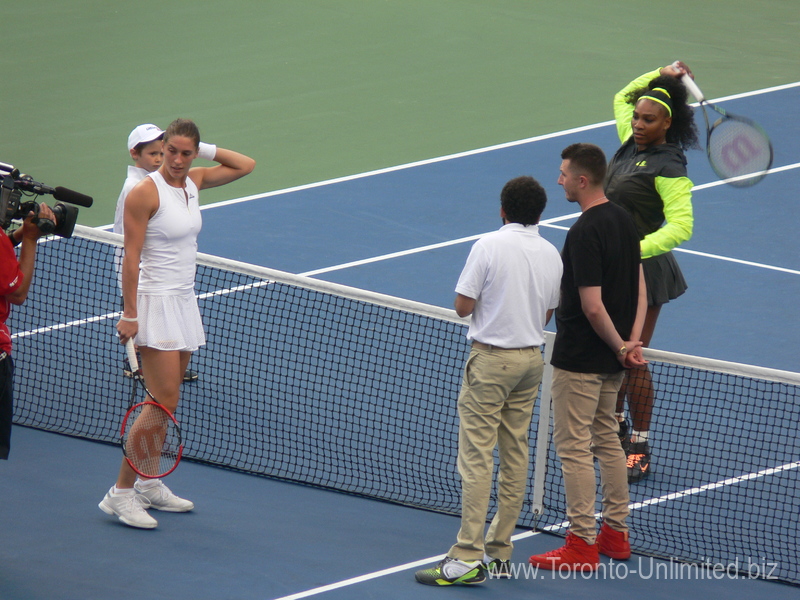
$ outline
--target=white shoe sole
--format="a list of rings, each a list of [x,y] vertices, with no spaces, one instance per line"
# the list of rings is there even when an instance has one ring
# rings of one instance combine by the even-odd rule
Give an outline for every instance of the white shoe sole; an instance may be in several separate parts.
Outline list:
[[[186,512],[193,511],[194,507],[193,503],[189,508],[184,508],[164,507],[151,504],[150,508],[165,512],[181,513]]]
[[[107,514],[113,516],[117,516],[120,521],[125,524],[131,527],[137,528],[148,529],[152,529],[157,527],[157,522],[154,518],[152,524],[146,524],[134,523],[122,516],[109,506],[105,505],[105,499],[98,504],[98,505],[101,510]]]
[[[193,510],[195,506],[192,501],[184,500],[187,503],[183,506],[173,506],[166,504],[159,504],[148,496],[146,491],[134,486],[137,492],[147,499],[150,505],[146,508],[151,508],[159,511],[176,513],[189,512]]]

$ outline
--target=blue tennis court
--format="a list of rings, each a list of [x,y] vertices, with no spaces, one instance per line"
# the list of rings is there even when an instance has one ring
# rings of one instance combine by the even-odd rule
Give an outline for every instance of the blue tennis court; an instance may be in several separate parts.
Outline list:
[[[561,149],[578,140],[599,144],[610,156],[618,145],[614,124],[609,122],[517,143],[262,196],[204,207],[205,226],[200,243],[203,252],[445,307],[452,307],[454,285],[472,242],[478,235],[499,228],[499,190],[506,181],[520,174],[531,174],[545,186],[549,200],[543,216],[543,234],[559,248],[575,213],[556,183]],[[689,151],[689,174],[694,183],[695,234],[677,255],[691,288],[684,297],[663,308],[653,345],[659,349],[793,371],[799,370],[800,345],[795,308],[787,300],[800,292],[800,243],[787,216],[793,213],[798,187],[800,128],[783,117],[800,98],[800,84],[723,101],[725,109],[747,115],[766,127],[775,147],[774,173],[752,188],[738,189],[722,184],[710,170],[704,151]],[[221,233],[215,223],[237,222],[237,240]]]
[[[648,594],[651,598],[693,597],[721,593],[731,598],[798,598],[797,587],[750,579],[740,571],[722,576],[666,560],[638,557],[621,571],[604,573],[602,580],[526,573],[512,581],[490,582],[478,589],[432,590],[413,582],[413,570],[436,560],[450,545],[459,525],[456,517],[186,461],[170,479],[170,486],[196,501],[197,510],[187,515],[159,514],[160,527],[154,532],[135,531],[105,516],[96,508],[120,458],[118,447],[16,427],[12,460],[3,469],[5,508],[1,528],[13,554],[5,555],[0,576],[0,596],[14,599],[136,597],[148,594],[187,598],[429,598],[438,594],[514,598],[540,594],[550,597],[586,597]],[[541,231],[558,247],[575,213],[556,184],[559,151],[573,141],[594,141],[610,153],[617,146],[612,124],[601,124],[458,155],[205,207],[202,252],[443,307],[451,307],[454,284],[473,239],[500,226],[497,197],[504,182],[522,173],[542,180],[550,196]],[[782,118],[800,98],[800,84],[723,101],[727,109],[748,115],[764,125],[775,144],[775,171],[756,187],[742,190],[718,184],[701,152],[690,153],[690,175],[695,183],[695,235],[678,256],[691,289],[663,311],[653,344],[658,349],[797,372],[798,338],[796,312],[787,301],[800,291],[800,248],[789,219],[798,188],[799,130]],[[203,387],[185,389],[188,396],[215,393],[215,413],[200,417],[211,429],[231,411],[245,410],[230,399],[251,370],[265,369],[280,374],[298,352],[297,348],[280,348],[280,352],[253,353],[230,378],[231,393]],[[712,511],[691,531],[675,531],[674,536],[695,539],[702,551],[703,527],[724,528],[740,519],[762,521],[775,507],[754,507],[750,514],[727,515]],[[681,513],[683,499],[649,486],[635,500],[643,511]],[[53,324],[92,319],[110,310],[89,291],[80,311],[66,306],[53,315]],[[299,463],[304,463],[300,426],[296,437],[240,452],[256,452],[264,464],[274,463],[281,446],[289,446]],[[354,464],[340,466],[347,457],[330,455],[329,474],[353,477],[378,460],[367,446]],[[520,529],[514,560],[551,548],[554,538]],[[204,382],[216,376],[213,347],[198,353],[195,360]],[[113,352],[113,329],[108,318],[89,323],[93,333]],[[91,373],[73,373],[50,357],[41,372],[87,381]],[[724,457],[735,441],[714,439],[702,451],[703,459]],[[229,328],[232,339],[252,333],[233,314],[219,329]],[[698,416],[714,420],[714,403],[707,399],[692,407]],[[86,398],[60,399],[94,409],[97,391],[86,388]],[[663,458],[664,477],[679,477],[686,467]],[[761,575],[771,566],[743,556],[745,570]],[[769,485],[770,472],[741,483],[756,488]],[[441,470],[453,471],[454,455],[441,454]],[[778,452],[774,464],[791,464],[799,457]],[[771,414],[755,427],[774,428],[780,416]],[[797,507],[782,507],[796,527],[798,520]],[[661,418],[669,425],[672,404],[664,403]],[[771,466],[753,461],[754,474]],[[83,279],[80,265],[67,280]],[[436,393],[456,401],[453,389]],[[63,357],[64,365],[80,362],[78,357]],[[48,311],[33,300],[30,311]],[[235,236],[222,224],[237,223]],[[333,390],[306,390],[321,397]],[[724,486],[698,493],[725,493]],[[385,474],[377,471],[369,476],[380,482]],[[276,317],[275,328],[291,327]],[[36,335],[60,336],[59,329]],[[678,393],[673,400],[677,411],[682,401]],[[326,370],[324,361],[309,369]],[[122,406],[126,398],[107,399]],[[258,425],[257,414],[244,418]],[[353,430],[366,425],[353,420]]]

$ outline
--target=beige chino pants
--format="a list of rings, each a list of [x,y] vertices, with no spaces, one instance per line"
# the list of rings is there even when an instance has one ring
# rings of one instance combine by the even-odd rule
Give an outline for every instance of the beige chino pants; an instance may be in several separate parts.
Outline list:
[[[624,532],[628,530],[626,523],[629,498],[626,458],[618,436],[619,424],[615,414],[617,395],[625,373],[597,374],[577,373],[554,368],[552,387],[555,447],[561,461],[566,494],[567,514],[571,532],[591,545],[595,542],[597,527],[595,516],[597,493],[596,478],[593,458],[597,457],[601,479],[603,521],[614,530]]]
[[[543,360],[540,348],[508,349],[473,346],[465,367],[458,404],[460,422],[459,437],[458,469],[462,479],[462,518],[456,544],[451,547],[448,556],[467,561],[483,559],[484,552],[494,558],[510,560],[513,547],[511,536],[516,526],[522,507],[530,463],[528,437],[533,409],[543,372]],[[500,462],[497,486],[498,507],[488,531],[484,534],[493,479],[494,464],[493,451],[498,448]]]

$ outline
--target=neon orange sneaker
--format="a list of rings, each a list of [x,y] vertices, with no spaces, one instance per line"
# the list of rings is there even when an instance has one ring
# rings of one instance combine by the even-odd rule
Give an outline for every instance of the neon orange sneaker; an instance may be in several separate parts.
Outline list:
[[[601,528],[596,541],[596,545],[600,554],[604,555],[617,560],[626,560],[630,558],[631,552],[628,532],[619,532],[604,523]]]
[[[534,555],[529,558],[530,564],[549,570],[568,570],[584,572],[591,572],[596,570],[599,564],[599,556],[597,543],[590,545],[584,540],[568,532],[564,546],[541,555]]]
[[[647,477],[652,473],[650,448],[648,442],[632,442],[629,446],[627,453],[627,474],[629,483],[636,483]]]

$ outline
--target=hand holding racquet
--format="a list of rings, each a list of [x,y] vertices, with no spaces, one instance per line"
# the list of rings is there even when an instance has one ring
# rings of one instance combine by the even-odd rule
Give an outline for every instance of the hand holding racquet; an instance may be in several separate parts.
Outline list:
[[[681,78],[686,88],[699,103],[702,109],[707,131],[706,148],[710,165],[716,174],[727,183],[736,187],[749,187],[761,181],[767,174],[773,160],[773,149],[768,136],[760,126],[750,119],[730,113],[719,107],[706,101],[705,96],[687,72]],[[709,125],[706,105],[722,116],[712,125]],[[672,66],[679,69],[677,61]]]
[[[173,414],[155,399],[146,386],[138,362],[133,340],[129,339],[126,344],[128,360],[133,378],[130,406],[123,420],[121,428],[121,446],[126,461],[137,474],[146,478],[158,478],[166,476],[176,468],[182,456],[183,446],[180,428]],[[144,390],[147,397],[143,402],[136,402],[136,392],[139,384]]]

